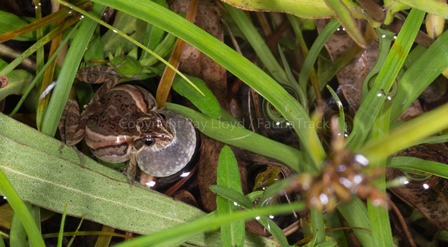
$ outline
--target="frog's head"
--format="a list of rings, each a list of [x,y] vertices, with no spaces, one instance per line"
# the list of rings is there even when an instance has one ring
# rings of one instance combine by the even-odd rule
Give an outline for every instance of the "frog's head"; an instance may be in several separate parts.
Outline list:
[[[141,170],[146,173],[158,177],[164,177],[172,175],[178,172],[186,166],[190,161],[196,149],[196,132],[191,122],[182,115],[174,112],[164,111],[164,115],[166,119],[159,114],[160,118],[152,119],[152,128],[140,139],[134,142],[134,147],[138,150],[136,156],[137,163]]]

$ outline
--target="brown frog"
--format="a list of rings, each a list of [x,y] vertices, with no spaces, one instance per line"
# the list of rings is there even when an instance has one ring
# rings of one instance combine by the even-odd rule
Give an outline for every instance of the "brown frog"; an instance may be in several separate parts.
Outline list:
[[[71,146],[75,145],[84,139],[91,152],[99,159],[112,163],[128,162],[125,171],[131,180],[135,177],[137,165],[145,173],[158,177],[165,177],[179,172],[190,160],[195,152],[196,142],[196,132],[191,122],[181,114],[164,110],[159,110],[151,93],[141,87],[128,84],[117,85],[119,80],[120,76],[112,67],[94,66],[79,71],[76,77],[80,80],[89,83],[104,83],[98,90],[80,115],[77,101],[69,100],[65,108],[59,125],[62,141]]]

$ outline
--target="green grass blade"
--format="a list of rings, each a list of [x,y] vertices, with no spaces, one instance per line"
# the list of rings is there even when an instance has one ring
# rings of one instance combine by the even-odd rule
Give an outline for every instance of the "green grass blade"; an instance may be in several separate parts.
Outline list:
[[[448,20],[448,6],[446,2],[434,0],[421,1],[409,0],[398,0],[396,1],[411,7],[419,9],[426,12],[431,13],[444,18]]]
[[[65,223],[67,212],[67,206],[69,205],[66,205],[62,214],[61,222],[58,237],[57,247],[62,247],[63,236],[64,232]]]
[[[371,227],[369,219],[367,210],[364,204],[358,197],[354,197],[350,202],[342,204],[337,207],[339,211],[350,226],[355,228],[352,229],[358,239],[364,247],[375,247],[372,235],[370,231],[370,227]]]
[[[92,35],[97,25],[95,21],[89,19],[85,19],[78,30],[72,42],[60,71],[58,79],[50,100],[49,104],[42,122],[41,132],[54,137],[56,132],[57,126],[67,99],[76,74],[77,69],[83,57],[83,51],[86,49]],[[92,10],[97,16],[101,16],[106,7],[95,3]]]
[[[238,147],[276,159],[284,163],[296,171],[300,171],[301,152],[298,150],[265,137],[246,129],[240,125],[233,123],[222,121],[208,117],[189,108],[171,103],[165,105],[166,109],[178,112],[190,119],[197,129],[206,135],[212,138],[227,144]],[[254,143],[263,143],[263,145],[254,145]]]
[[[25,247],[27,247],[28,243],[26,239],[27,238],[27,234],[25,229],[24,229],[23,225],[20,220],[17,216],[18,215],[14,214],[11,221],[11,227],[9,235],[10,246]]]
[[[267,230],[268,230],[278,243],[278,245],[283,246],[289,246],[288,240],[287,239],[281,228],[272,220],[268,217],[264,216],[260,216],[258,222]]]
[[[286,75],[283,69],[277,61],[266,44],[264,39],[260,35],[244,11],[240,9],[237,9],[226,4],[224,6],[230,15],[251,45],[255,52],[267,69],[273,78],[279,82],[284,84],[288,84],[288,80]]]
[[[352,13],[344,3],[342,0],[324,0],[327,4],[333,11],[336,17],[339,21],[345,28],[347,32],[354,41],[360,46],[364,48],[366,48],[368,44],[367,43],[358,27],[356,20],[353,18]]]
[[[323,47],[330,37],[336,30],[340,25],[337,19],[333,19],[328,23],[313,43],[304,61],[299,77],[299,84],[303,91],[307,89],[307,87],[309,78],[314,65]]]
[[[313,230],[313,236],[315,243],[320,244],[324,242],[325,240],[325,226],[323,217],[323,213],[321,210],[317,210],[312,208],[311,210],[310,208],[311,222]]]
[[[293,0],[271,1],[255,1],[233,0],[224,0],[222,1],[233,6],[237,8],[248,10],[261,11],[284,12],[308,19],[325,18],[332,16],[332,11],[328,8],[323,0],[303,0],[299,1]]]
[[[252,210],[247,210],[225,215],[218,216],[213,218],[205,217],[188,224],[181,225],[164,231],[141,237],[116,245],[116,247],[120,247],[151,246],[155,244],[160,244],[161,242],[179,235],[198,233],[214,229],[224,224],[227,224],[233,221],[240,220],[248,220],[253,219],[258,216],[264,215],[264,216],[288,213],[292,211],[301,211],[304,207],[304,203],[294,203],[292,204],[287,204],[257,208]]]
[[[380,29],[382,28],[377,28],[376,31],[378,37],[380,37],[379,47],[379,51],[377,59],[374,65],[364,80],[362,91],[362,96],[363,102],[365,98],[366,98],[369,91],[369,84],[372,85],[371,82],[375,76],[379,73],[384,64],[385,60],[386,60],[390,50],[392,42],[395,40],[394,37],[394,33],[388,30]]]
[[[205,82],[198,78],[187,76],[192,83],[201,90],[202,94],[192,87],[189,83],[179,76],[176,76],[173,81],[172,88],[178,93],[182,96],[186,97],[192,103],[203,113],[213,118],[219,118],[221,115],[221,109],[218,101],[211,91],[206,85]]]
[[[437,176],[448,179],[448,173],[447,164],[431,161],[421,159],[412,157],[402,157],[393,157],[388,159],[387,166],[389,168],[393,168],[405,170],[409,170],[431,174]]]
[[[45,245],[40,233],[39,229],[36,224],[29,210],[2,170],[0,170],[0,191],[2,195],[6,197],[11,207],[14,211],[14,213],[20,221],[26,231],[29,240],[33,246],[38,247],[44,247]],[[6,161],[0,161],[0,166],[3,166]]]
[[[365,144],[359,151],[361,153],[371,162],[375,162],[381,160],[386,159],[391,155],[399,151],[415,144],[419,140],[448,127],[448,118],[442,117],[448,114],[448,104],[444,104],[444,105],[407,122],[395,129],[387,136],[378,140],[373,140]]]
[[[393,241],[392,232],[390,224],[389,213],[387,209],[377,205],[372,200],[368,200],[368,209],[369,217],[371,225],[372,236],[374,240],[375,246],[393,246]],[[388,134],[390,125],[390,121],[391,105],[389,101],[388,103],[384,104],[380,113],[374,124],[372,135],[372,140],[380,139]],[[385,174],[381,174],[373,183],[377,188],[380,192],[386,193],[386,179]],[[385,168],[386,164],[386,160],[379,161],[370,163],[370,167],[374,168]]]
[[[355,150],[361,146],[368,136],[376,118],[385,100],[388,100],[388,93],[398,74],[401,69],[404,62],[418,32],[421,24],[424,17],[425,13],[416,9],[412,9],[405,22],[387,57],[385,62],[375,81],[375,82],[367,96],[363,101],[354,118],[353,130],[347,141],[350,149]]]
[[[233,190],[223,186],[219,185],[212,185],[211,187],[210,185],[210,190],[215,193],[219,196],[228,200],[229,201],[235,202],[241,207],[247,209],[252,209],[253,205],[251,201],[245,196],[244,196],[242,192]]]
[[[26,90],[23,94],[20,100],[12,111],[9,116],[13,116],[19,109],[31,91],[35,87],[36,83],[40,80],[43,75],[45,71],[52,62],[57,56],[61,50],[70,39],[75,32],[79,25],[79,22],[69,33],[61,43],[59,47],[57,48],[53,54],[48,60],[46,64],[44,66],[37,74],[33,80],[29,85]]]
[[[448,32],[445,32],[411,65],[401,78],[397,95],[394,98],[391,120],[395,121],[434,80],[441,74],[444,69],[448,67]]]
[[[237,9],[228,5],[224,5],[227,11],[231,16],[255,51],[257,55],[263,64],[269,72],[273,78],[282,84],[290,87],[294,89],[300,97],[302,102],[306,102],[306,96],[301,88],[299,88],[295,81],[288,79],[288,76],[284,69],[282,68],[266,44],[264,40],[260,35],[257,30],[253,25],[246,14],[243,10]],[[307,108],[305,104],[303,108]],[[285,63],[285,68],[287,66]]]
[[[224,146],[221,151],[218,159],[217,178],[217,184],[228,188],[236,192],[242,193],[242,188],[238,163],[232,151],[229,146]],[[244,221],[234,221],[229,224],[221,225],[221,237],[224,247],[235,247],[242,246],[244,241],[245,226]],[[233,202],[219,196],[216,199],[218,215],[220,216],[237,212],[239,207]]]
[[[201,29],[190,23],[181,17],[150,1],[139,2],[128,0],[94,0],[94,2],[107,5],[124,12],[131,13],[135,16],[144,20],[177,36],[197,48],[204,53],[220,64],[230,72],[239,78],[255,90],[276,108],[294,128],[298,135],[303,140],[303,147],[309,154],[313,154],[311,158],[312,162],[311,166],[318,166],[325,155],[325,153],[313,125],[311,127],[308,114],[303,108],[291,95],[269,76],[259,68],[236,52]],[[315,148],[311,147],[307,140],[313,143],[320,143]]]

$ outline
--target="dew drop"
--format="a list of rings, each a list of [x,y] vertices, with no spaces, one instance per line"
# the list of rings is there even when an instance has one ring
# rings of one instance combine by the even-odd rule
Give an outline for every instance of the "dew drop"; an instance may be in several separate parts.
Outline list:
[[[320,194],[319,198],[321,202],[323,205],[327,205],[329,203],[329,199],[327,195],[323,193],[321,194]]]
[[[154,187],[156,183],[155,181],[150,181],[146,183],[146,186],[150,187]]]
[[[358,163],[364,166],[367,166],[369,163],[368,159],[364,156],[360,154],[358,154],[354,156],[354,160]]]
[[[342,177],[339,179],[339,183],[340,183],[345,187],[349,189],[353,186],[352,182],[349,179]]]

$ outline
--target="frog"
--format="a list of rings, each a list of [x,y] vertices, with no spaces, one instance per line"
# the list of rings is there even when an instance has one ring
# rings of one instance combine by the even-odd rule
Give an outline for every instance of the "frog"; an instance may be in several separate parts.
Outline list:
[[[70,146],[75,146],[84,139],[92,154],[99,159],[111,163],[127,162],[124,172],[131,181],[135,178],[138,168],[143,172],[155,177],[166,177],[180,172],[189,162],[195,152],[197,139],[196,131],[192,123],[182,114],[163,109],[159,109],[152,94],[142,87],[130,84],[119,83],[121,75],[110,66],[91,66],[78,71],[76,78],[81,81],[92,84],[103,84],[95,93],[90,101],[81,113],[77,101],[69,99],[64,109],[58,126],[62,142]]]

